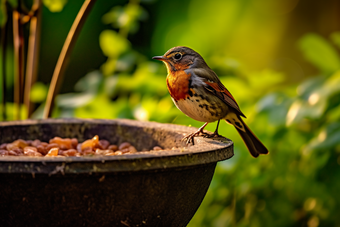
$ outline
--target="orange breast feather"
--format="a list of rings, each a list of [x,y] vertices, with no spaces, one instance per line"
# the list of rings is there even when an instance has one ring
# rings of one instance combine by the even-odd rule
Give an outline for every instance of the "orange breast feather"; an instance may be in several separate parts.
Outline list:
[[[191,77],[190,73],[188,74],[184,72],[186,71],[180,70],[178,71],[176,71],[169,73],[166,80],[167,80],[167,86],[170,94],[172,98],[173,98],[177,101],[187,98],[189,95],[189,81]]]

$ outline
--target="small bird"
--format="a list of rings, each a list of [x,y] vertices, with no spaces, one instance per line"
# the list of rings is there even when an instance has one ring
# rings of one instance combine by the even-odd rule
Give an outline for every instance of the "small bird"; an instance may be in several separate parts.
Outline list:
[[[268,150],[243,121],[241,117],[245,117],[232,95],[221,82],[215,72],[210,68],[199,54],[190,48],[182,46],[178,46],[169,50],[162,56],[156,56],[152,58],[164,62],[167,68],[168,74],[166,80],[168,90],[174,103],[183,113],[197,121],[205,122],[205,124],[196,131],[183,138],[187,145],[190,143],[194,144],[194,137],[201,135],[208,137],[219,137],[218,130],[219,124],[221,119],[234,126],[242,138],[252,156],[257,157],[261,154],[268,154]],[[218,120],[216,129],[213,134],[204,133],[203,130],[207,124]]]

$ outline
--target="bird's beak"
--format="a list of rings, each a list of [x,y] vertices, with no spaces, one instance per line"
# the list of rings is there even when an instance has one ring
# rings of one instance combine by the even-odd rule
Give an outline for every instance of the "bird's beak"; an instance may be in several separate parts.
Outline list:
[[[165,61],[168,59],[166,57],[162,56],[155,56],[151,58],[157,60],[161,61]]]

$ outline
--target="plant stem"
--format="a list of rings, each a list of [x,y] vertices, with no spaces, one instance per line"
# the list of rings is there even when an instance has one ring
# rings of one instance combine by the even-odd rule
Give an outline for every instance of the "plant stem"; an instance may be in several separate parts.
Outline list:
[[[23,27],[20,21],[20,17],[21,17],[20,13],[16,8],[13,12],[13,28],[14,50],[14,57],[15,75],[14,98],[15,106],[15,110],[14,119],[19,120],[20,118],[21,106],[23,98],[23,82],[24,76],[23,78],[24,64],[24,46]]]
[[[39,51],[41,20],[41,0],[35,0],[32,9],[33,15],[30,20],[30,32],[28,44],[27,59],[26,69],[25,86],[25,92],[24,103],[27,109],[27,118],[30,118],[31,114],[32,114],[33,110],[30,100],[30,96],[31,88],[37,77],[38,59],[39,55]]]
[[[83,4],[69,32],[62,49],[60,54],[54,71],[49,89],[47,98],[44,110],[43,118],[45,119],[51,116],[52,109],[54,104],[54,99],[56,95],[63,78],[64,72],[66,68],[70,55],[76,42],[77,38],[80,33],[81,29],[93,6],[96,0],[86,0]]]
[[[2,63],[1,61],[2,69],[2,109],[2,118],[4,122],[7,118],[6,113],[6,95],[7,91],[6,82],[6,64],[7,40],[7,36],[6,32],[7,32],[8,23],[7,21],[3,27],[2,26],[1,33],[1,43],[2,57],[1,55]]]

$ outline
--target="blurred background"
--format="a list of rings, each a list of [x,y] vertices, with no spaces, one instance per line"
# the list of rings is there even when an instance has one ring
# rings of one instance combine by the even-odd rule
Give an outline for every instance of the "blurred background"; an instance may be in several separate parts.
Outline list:
[[[170,48],[179,45],[185,45],[199,52],[232,94],[247,117],[246,122],[268,148],[271,154],[252,159],[234,128],[222,121],[219,132],[234,141],[235,156],[231,159],[218,164],[212,183],[203,202],[188,226],[255,226],[340,226],[340,196],[340,95],[340,2],[336,0],[211,0],[168,1],[154,0],[121,0],[111,1],[97,0],[81,31],[73,51],[55,102],[52,117],[101,118],[125,118],[179,124],[200,127],[203,123],[192,120],[179,111],[172,102],[167,90],[165,80],[167,72],[163,64],[152,60],[152,56],[164,54]],[[61,49],[70,28],[84,1],[44,0],[42,8],[40,46],[37,77],[28,95],[34,107],[30,118],[41,118],[50,81]],[[19,6],[15,0],[1,2],[0,23],[2,27],[2,38],[8,40],[1,48],[2,69],[0,82],[2,106],[0,120],[16,120],[14,100],[13,34],[10,29],[12,25],[12,9]],[[28,118],[28,110],[23,105],[20,112],[20,119]],[[29,22],[22,27],[26,38],[29,34]],[[206,129],[213,132],[217,123],[211,123]],[[21,1],[29,8],[33,1]]]

